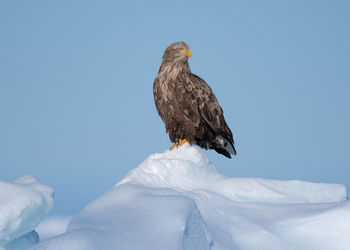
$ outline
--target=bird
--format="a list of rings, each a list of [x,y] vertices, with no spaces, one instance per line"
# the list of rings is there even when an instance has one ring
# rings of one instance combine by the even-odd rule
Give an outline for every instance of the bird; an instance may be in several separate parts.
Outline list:
[[[162,57],[162,61],[157,75],[153,84],[153,92],[155,105],[158,113],[165,125],[166,132],[169,134],[170,141],[174,143],[171,149],[181,146],[185,143],[195,144],[205,149],[212,149],[228,158],[232,155],[236,155],[233,136],[231,131],[225,120],[223,111],[214,93],[209,85],[201,78],[191,72],[188,60],[192,55],[188,45],[184,41],[173,43],[166,48]]]

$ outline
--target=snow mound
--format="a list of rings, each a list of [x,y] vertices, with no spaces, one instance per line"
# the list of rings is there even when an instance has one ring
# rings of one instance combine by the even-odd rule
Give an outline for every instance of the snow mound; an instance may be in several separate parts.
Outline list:
[[[336,184],[321,184],[299,181],[281,181],[261,179],[237,178],[228,178],[219,173],[211,161],[199,147],[186,144],[181,148],[152,155],[137,168],[130,171],[127,176],[109,191],[90,204],[71,220],[66,233],[39,243],[32,249],[186,249],[211,249],[215,250],[234,249],[333,249],[350,249],[350,206],[344,186]]]
[[[147,159],[137,168],[132,170],[117,186],[125,183],[129,183],[151,187],[164,188],[170,188],[184,192],[187,191],[203,191],[216,193],[228,199],[237,201],[246,202],[283,203],[307,203],[334,202],[346,200],[347,195],[344,185],[334,184],[311,183],[296,180],[288,181],[283,181],[254,178],[229,178],[219,173],[211,161],[199,147],[186,144],[172,151],[169,150],[162,154],[153,154]]]
[[[52,208],[53,204],[53,189],[38,182],[33,176],[28,175],[20,178],[12,182],[8,182],[0,181],[0,248],[6,245],[6,249],[16,249],[16,242],[22,246],[28,246],[39,241],[36,232],[32,232],[40,222]],[[8,245],[7,244],[16,239],[19,239]]]

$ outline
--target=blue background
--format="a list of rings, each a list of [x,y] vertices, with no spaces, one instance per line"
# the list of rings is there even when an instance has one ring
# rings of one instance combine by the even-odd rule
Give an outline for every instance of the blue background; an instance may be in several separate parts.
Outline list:
[[[130,170],[136,167],[152,153],[165,151],[171,144],[154,106],[152,88],[164,49],[172,42],[185,40],[192,50],[191,70],[210,84],[224,110],[226,119],[234,134],[238,155],[231,160],[212,152],[206,152],[222,173],[229,176],[270,178],[283,180],[296,179],[317,182],[343,183],[350,189],[349,169],[350,109],[350,1],[245,1],[124,1],[0,1],[0,180],[9,181],[26,174],[33,174],[42,182],[53,187],[56,191],[54,214],[74,214],[115,184]]]

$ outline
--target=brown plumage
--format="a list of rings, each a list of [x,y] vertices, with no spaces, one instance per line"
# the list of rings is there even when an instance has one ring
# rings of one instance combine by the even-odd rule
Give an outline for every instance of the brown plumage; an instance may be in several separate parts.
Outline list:
[[[172,142],[176,142],[181,139],[185,139],[191,143],[195,143],[201,147],[207,149],[213,149],[231,159],[230,154],[236,154],[232,133],[225,120],[223,115],[223,111],[219,104],[215,95],[212,90],[205,81],[191,72],[188,62],[188,56],[192,56],[189,48],[185,42],[176,42],[167,47],[163,55],[162,62],[157,76],[154,81],[153,89],[155,104],[159,114],[165,124],[166,130]]]

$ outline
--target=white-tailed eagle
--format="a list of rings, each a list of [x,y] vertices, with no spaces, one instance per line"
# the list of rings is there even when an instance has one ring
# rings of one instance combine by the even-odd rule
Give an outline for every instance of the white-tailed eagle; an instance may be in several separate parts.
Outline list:
[[[154,81],[153,89],[155,105],[160,116],[165,124],[166,130],[169,135],[171,141],[175,143],[172,148],[187,141],[191,144],[196,144],[205,149],[213,149],[217,152],[231,159],[231,154],[236,154],[233,137],[232,133],[225,120],[223,115],[223,111],[213,91],[205,81],[191,72],[187,58],[192,56],[188,46],[185,42],[175,42],[166,48],[159,71]]]

